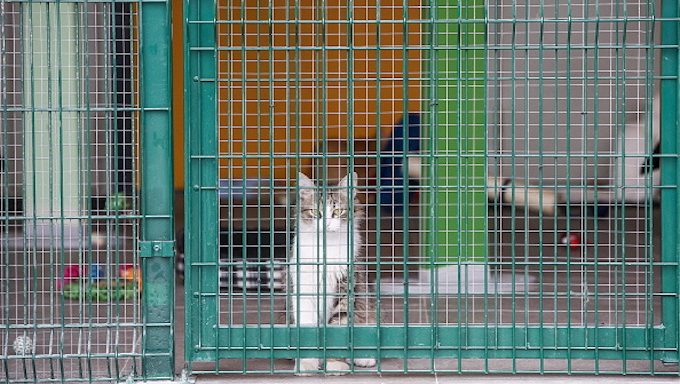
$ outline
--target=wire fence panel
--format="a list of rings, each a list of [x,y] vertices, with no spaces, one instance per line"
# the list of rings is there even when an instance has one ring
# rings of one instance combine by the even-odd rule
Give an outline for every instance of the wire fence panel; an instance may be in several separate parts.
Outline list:
[[[185,355],[195,373],[260,373],[437,372],[636,373],[678,375],[678,284],[677,231],[678,11],[676,1],[517,2],[501,0],[419,1],[187,1],[185,5],[187,39],[185,79],[187,85],[186,176],[188,212],[184,233],[186,322]]]
[[[149,86],[141,77],[142,40],[150,47],[157,45],[152,37],[144,41],[142,4],[134,2],[1,2],[0,7],[0,230],[0,309],[0,380],[8,382],[118,381],[160,375],[148,364],[149,355],[172,357],[172,344],[162,352],[154,351],[145,327],[158,319],[144,311],[150,307],[144,288],[140,246],[142,238],[148,208],[142,208],[141,180],[144,176],[141,160],[148,151],[140,141],[140,125],[148,114],[148,101],[140,101],[140,88]],[[156,71],[162,73],[161,61],[156,63]],[[170,378],[172,371],[166,369],[165,376]]]

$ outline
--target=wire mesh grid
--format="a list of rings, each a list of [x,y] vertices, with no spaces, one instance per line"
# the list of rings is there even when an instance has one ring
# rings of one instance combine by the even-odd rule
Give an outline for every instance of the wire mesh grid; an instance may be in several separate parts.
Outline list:
[[[648,156],[659,139],[657,82],[653,74],[659,73],[654,45],[660,34],[654,34],[653,2],[612,2],[528,5],[519,6],[500,2],[491,11],[492,18],[499,20],[515,19],[512,23],[500,22],[490,24],[490,90],[497,97],[491,104],[494,128],[491,132],[491,194],[509,193],[528,204],[545,204],[551,211],[556,202],[559,215],[545,224],[541,212],[521,214],[528,219],[522,224],[502,219],[515,212],[498,208],[492,215],[498,228],[496,239],[500,253],[533,264],[541,263],[543,272],[553,269],[553,282],[542,291],[545,296],[557,298],[567,292],[582,307],[579,311],[553,300],[554,315],[571,316],[571,324],[589,325],[597,317],[602,324],[647,325],[654,302],[652,281],[653,253],[653,197],[654,193],[653,172],[641,172],[644,158]],[[571,238],[579,243],[566,252],[558,244]],[[543,197],[544,202],[532,201],[527,195],[534,193]],[[512,235],[521,225],[525,234]],[[563,21],[566,14],[572,17],[572,22]],[[541,18],[553,21],[538,24]],[[513,244],[512,249],[503,246],[508,243]]]
[[[381,8],[381,25],[373,23],[378,8],[369,5],[349,7],[341,4],[318,7],[314,4],[240,4],[220,2],[217,11],[224,23],[218,25],[217,33],[221,46],[218,58],[218,89],[222,102],[218,104],[220,155],[221,201],[221,226],[225,231],[221,238],[220,254],[225,256],[226,276],[235,276],[243,288],[257,288],[263,278],[273,287],[284,288],[287,260],[292,238],[294,215],[290,203],[295,197],[289,181],[297,177],[294,173],[295,164],[306,165],[310,177],[337,182],[347,174],[351,160],[362,184],[376,177],[378,141],[388,142],[391,122],[404,111],[420,105],[424,100],[418,84],[424,82],[417,73],[425,65],[421,50],[412,49],[402,58],[404,44],[410,40],[413,44],[424,35],[422,24],[403,25],[402,20],[405,11],[401,4],[387,4]],[[248,293],[233,295],[226,290],[221,304],[230,308],[223,314],[247,321],[243,307],[248,300]],[[363,226],[361,235],[369,245],[382,240],[382,249],[405,247],[395,239],[376,239],[375,231]],[[287,319],[279,308],[286,296],[285,292],[272,292],[274,308],[267,311],[268,323]],[[384,226],[397,227],[403,223],[399,217],[387,217]],[[410,18],[421,19],[421,8],[405,9]],[[270,14],[275,17],[276,24],[270,25],[260,22]],[[260,255],[254,264],[246,261],[244,254]],[[382,262],[395,264],[402,263],[397,256]],[[406,101],[403,94],[408,83],[413,84]],[[347,126],[351,126],[353,141],[347,141]],[[361,198],[376,200],[374,190]],[[260,323],[264,310],[253,310]],[[404,72],[416,74],[414,79],[403,79]],[[373,48],[378,40],[383,47],[379,53]],[[354,23],[347,23],[347,14],[352,11]],[[382,76],[379,87],[374,86],[377,76]],[[365,206],[375,212],[374,202]],[[412,219],[415,225],[419,216],[416,212]],[[253,296],[255,307],[261,301]],[[386,231],[386,236],[393,237],[392,231]],[[230,288],[229,280],[225,279],[225,287]],[[236,22],[246,17],[246,23]]]
[[[142,328],[140,259],[136,249],[140,231],[137,164],[138,142],[135,132],[139,121],[136,69],[138,60],[137,5],[130,3],[108,2],[89,3],[67,2],[2,2],[0,6],[0,88],[0,157],[2,186],[0,190],[0,270],[2,319],[0,329],[0,379],[9,382],[118,381],[141,372],[141,347]]]
[[[195,372],[301,372],[305,357],[326,360],[308,371],[417,372],[515,372],[678,373],[658,361],[677,345],[677,335],[660,331],[676,320],[677,292],[673,291],[677,259],[661,253],[661,192],[675,187],[658,181],[659,99],[674,103],[673,95],[658,92],[663,78],[660,74],[660,5],[652,2],[580,1],[522,4],[501,0],[422,3],[418,1],[351,1],[246,2],[221,0],[208,5],[189,1],[189,72],[196,96],[205,95],[189,116],[215,118],[216,131],[189,136],[188,182],[194,185],[198,210],[189,219],[205,232],[188,245],[186,300],[204,297],[196,325],[196,338],[186,352]],[[327,208],[329,201],[339,201],[356,190],[358,201],[349,204],[339,245],[347,253],[340,262],[334,259],[332,220],[345,218],[344,207]],[[349,270],[347,292],[330,284],[336,264]],[[354,304],[346,321],[325,310],[341,304],[345,296]],[[306,195],[305,176],[312,178],[314,194]],[[305,245],[305,227],[317,238]],[[301,303],[315,295],[313,310]],[[677,51],[677,40],[662,45]],[[666,14],[665,22],[677,22],[677,16]],[[355,272],[367,269],[366,282]],[[362,299],[376,306],[358,307]],[[214,203],[219,212],[203,211]],[[314,260],[303,260],[305,248]],[[312,217],[316,227],[303,226]],[[332,361],[347,358],[348,366]],[[671,345],[660,346],[667,335]]]

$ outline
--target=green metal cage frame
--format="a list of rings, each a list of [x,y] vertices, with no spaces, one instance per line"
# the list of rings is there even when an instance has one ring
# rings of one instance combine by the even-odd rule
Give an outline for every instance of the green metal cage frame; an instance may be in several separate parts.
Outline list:
[[[175,243],[173,205],[174,198],[172,144],[172,112],[171,108],[172,88],[172,72],[171,57],[172,53],[171,10],[170,1],[141,1],[140,8],[140,99],[142,110],[140,126],[141,146],[141,181],[142,185],[141,202],[143,220],[139,254],[142,259],[142,276],[144,284],[143,299],[143,321],[144,327],[143,350],[148,356],[143,357],[143,367],[146,378],[174,378],[175,351],[174,346],[175,284],[174,279]]]
[[[678,42],[678,3],[664,0],[661,12],[662,54],[662,158],[663,180],[662,200],[663,228],[662,255],[663,277],[662,322],[659,326],[582,327],[503,325],[440,325],[433,321],[431,325],[387,326],[357,326],[350,329],[288,328],[284,326],[248,326],[225,328],[218,326],[219,301],[218,272],[219,206],[217,190],[219,151],[217,133],[217,19],[215,2],[188,0],[184,2],[186,19],[185,36],[186,179],[185,205],[191,214],[186,219],[187,267],[185,277],[186,320],[185,357],[188,362],[215,362],[221,359],[268,359],[316,357],[321,346],[323,357],[436,358],[487,359],[481,372],[494,372],[488,361],[495,358],[530,359],[567,359],[570,365],[571,359],[614,359],[625,360],[660,360],[667,363],[678,363],[680,311],[678,306],[680,273],[677,252],[679,232],[677,183],[680,178],[677,154],[680,143],[678,120],[680,116]],[[456,33],[461,25],[471,28],[484,28],[485,15],[455,14],[441,12],[431,19],[432,30]],[[431,45],[430,63],[436,67],[443,56],[453,61],[459,52],[450,47],[451,41],[445,36],[435,40],[444,46]],[[435,98],[441,84],[434,81],[429,93]],[[442,106],[432,102],[431,110]],[[448,106],[458,111],[461,106]],[[354,348],[346,348],[349,340]],[[458,373],[464,371],[459,363]]]
[[[7,136],[9,113],[23,113],[29,122],[27,130],[35,135],[35,121],[27,118],[37,112],[57,117],[49,137],[51,148],[57,148],[61,157],[48,154],[50,160],[59,164],[53,172],[63,181],[65,177],[63,152],[66,147],[61,132],[67,124],[61,120],[65,114],[82,114],[76,128],[80,147],[69,146],[70,155],[89,159],[91,148],[90,130],[100,127],[93,123],[97,103],[89,98],[95,92],[89,88],[91,63],[88,48],[78,54],[88,58],[65,62],[60,58],[50,63],[51,55],[59,55],[63,45],[88,46],[88,22],[94,12],[105,10],[102,21],[108,31],[119,27],[134,36],[121,37],[124,32],[114,32],[99,40],[101,44],[129,44],[127,54],[135,57],[134,64],[126,64],[124,68],[135,73],[134,89],[118,90],[116,80],[132,81],[132,77],[121,79],[116,71],[119,64],[113,58],[101,80],[115,83],[110,90],[114,101],[98,109],[106,111],[106,134],[117,138],[119,113],[123,108],[133,116],[129,130],[137,135],[133,141],[139,150],[134,156],[140,159],[138,168],[127,170],[141,176],[130,185],[131,195],[121,197],[134,199],[135,203],[127,207],[128,201],[118,201],[119,207],[93,208],[93,182],[88,164],[76,170],[84,180],[73,190],[64,191],[63,185],[55,187],[62,204],[65,197],[82,199],[82,215],[59,213],[47,218],[26,209],[16,208],[15,217],[7,211],[7,195],[2,197],[2,234],[37,220],[49,220],[64,233],[64,223],[70,220],[92,229],[95,220],[116,228],[110,236],[117,243],[124,236],[118,231],[124,221],[133,222],[132,249],[123,249],[122,241],[111,247],[103,268],[119,268],[123,257],[129,255],[141,268],[143,287],[139,301],[135,301],[133,320],[126,323],[117,302],[106,293],[106,299],[83,299],[76,321],[65,320],[65,312],[76,307],[78,302],[68,304],[59,282],[67,262],[86,267],[95,265],[93,260],[94,236],[80,239],[81,244],[74,248],[65,247],[63,238],[47,248],[52,264],[45,274],[23,267],[25,275],[12,276],[11,279],[24,279],[24,289],[33,296],[50,295],[61,298],[45,314],[28,313],[16,320],[7,308],[2,325],[4,343],[17,328],[35,333],[46,330],[59,334],[46,349],[24,353],[14,353],[6,347],[0,358],[6,382],[94,382],[145,379],[173,379],[175,375],[174,315],[175,311],[173,181],[171,105],[171,4],[169,0],[112,1],[100,2],[104,7],[88,7],[88,1],[66,0],[57,2],[33,1],[3,1],[0,28],[4,31],[8,25],[22,32],[38,25],[41,34],[16,37],[17,41],[27,38],[31,45],[30,50],[16,43],[9,47],[2,42],[3,71],[7,70],[4,55],[34,56],[33,44],[48,47],[41,51],[50,85],[49,96],[59,100],[41,106],[7,105],[2,97],[2,135]],[[89,350],[69,351],[71,341],[63,334],[72,329],[81,330],[97,342],[91,331],[138,329],[142,339],[129,341],[132,351],[122,353],[114,342],[103,353]],[[10,80],[27,84],[26,98],[34,97],[33,58],[29,58],[32,74]],[[25,205],[43,198],[50,204],[56,204],[53,196],[39,195],[34,190],[20,197]],[[108,305],[118,311],[103,323],[94,309],[98,305]],[[29,248],[25,232],[22,245],[12,252],[25,257],[42,248]],[[21,286],[3,282],[3,296],[16,295]],[[83,90],[67,89],[62,82],[67,73],[71,82],[83,82]],[[83,98],[82,110],[61,101],[66,98]],[[35,185],[35,165],[24,165],[26,175]],[[116,96],[125,92],[133,101],[123,107]],[[124,157],[115,148],[107,159],[115,162]],[[2,250],[9,249],[10,237],[2,237]],[[5,5],[14,6],[15,16],[5,14]],[[46,20],[33,20],[37,8]],[[36,368],[38,362],[51,365],[45,370]],[[4,259],[3,271],[10,270],[10,261]],[[96,364],[106,359],[104,373]],[[96,216],[95,210],[105,210],[109,214]],[[15,361],[24,368],[9,369]],[[6,79],[7,73],[2,72],[3,93]],[[121,171],[116,164],[106,171]],[[38,305],[18,301],[17,306]],[[4,141],[2,150],[6,154],[8,143]],[[79,362],[76,368],[65,360]],[[43,317],[52,316],[51,321],[43,322]],[[118,8],[123,2],[131,8]]]

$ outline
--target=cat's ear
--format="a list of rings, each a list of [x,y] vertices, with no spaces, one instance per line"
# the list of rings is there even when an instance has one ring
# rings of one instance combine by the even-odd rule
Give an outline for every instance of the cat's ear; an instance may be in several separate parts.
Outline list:
[[[307,198],[313,195],[315,186],[312,180],[303,173],[299,171],[298,178],[298,192],[301,199]]]
[[[350,183],[350,174],[348,173],[344,178],[339,181],[338,186],[340,188],[340,192],[346,195],[347,193],[348,186],[350,186],[352,199],[356,198],[357,190],[357,186],[358,176],[356,172],[351,173],[351,186]]]

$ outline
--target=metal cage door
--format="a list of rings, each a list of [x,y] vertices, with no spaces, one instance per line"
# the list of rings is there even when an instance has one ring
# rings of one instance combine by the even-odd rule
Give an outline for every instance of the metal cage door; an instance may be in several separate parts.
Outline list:
[[[596,6],[579,0],[520,5],[504,0],[348,2],[302,1],[189,1],[185,2],[186,242],[186,357],[196,372],[296,372],[291,360],[310,357],[322,359],[379,359],[369,372],[632,372],[677,374],[677,369],[660,367],[660,362],[678,363],[677,163],[678,71],[677,3],[622,5],[613,0]],[[375,324],[291,326],[287,272],[295,226],[298,170],[332,187],[345,173],[357,172],[367,219],[363,234],[379,319]],[[630,160],[661,163],[661,181],[635,168],[631,176]],[[659,104],[660,118],[651,118]],[[631,369],[628,361],[642,361]]]

